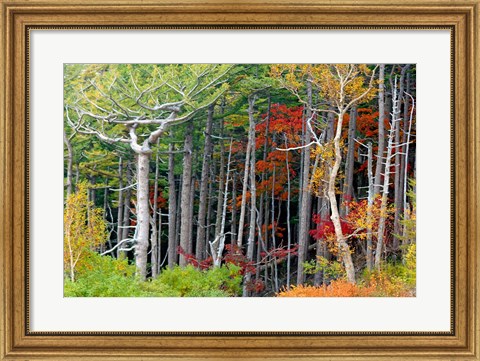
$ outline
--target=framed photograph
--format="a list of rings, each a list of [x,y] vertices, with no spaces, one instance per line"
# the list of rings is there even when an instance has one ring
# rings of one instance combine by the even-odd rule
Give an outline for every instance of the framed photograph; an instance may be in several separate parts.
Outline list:
[[[293,359],[415,359],[480,360],[478,249],[479,159],[478,0],[452,3],[444,1],[397,4],[391,2],[299,1],[235,2],[149,1],[138,4],[127,1],[0,1],[2,6],[1,169],[1,231],[2,283],[0,359]]]

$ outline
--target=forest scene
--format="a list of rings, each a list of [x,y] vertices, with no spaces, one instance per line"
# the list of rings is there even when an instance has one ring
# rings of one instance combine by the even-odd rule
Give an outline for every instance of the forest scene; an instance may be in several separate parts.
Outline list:
[[[64,297],[414,297],[416,293],[416,64],[64,64]]]

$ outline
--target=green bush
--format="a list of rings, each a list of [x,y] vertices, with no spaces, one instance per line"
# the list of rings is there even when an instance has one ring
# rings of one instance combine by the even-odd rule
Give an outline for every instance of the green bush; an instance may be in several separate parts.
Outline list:
[[[393,264],[391,263],[385,263],[381,264],[380,270],[375,269],[371,271],[365,270],[361,278],[359,283],[370,287],[374,286],[376,290],[373,296],[385,296],[394,297],[411,296],[415,295],[416,279],[416,248],[415,244],[406,245],[402,263]]]
[[[241,295],[241,287],[242,277],[239,266],[230,264],[207,270],[200,270],[190,265],[183,268],[177,266],[172,269],[164,269],[156,279],[141,283],[135,276],[135,266],[129,265],[127,260],[118,260],[108,256],[101,256],[91,251],[82,266],[77,272],[76,282],[72,282],[66,275],[64,282],[64,297],[227,297]]]
[[[142,292],[134,275],[135,271],[135,267],[128,264],[128,260],[118,260],[108,256],[102,256],[90,250],[82,265],[77,272],[77,278],[75,282],[65,277],[64,288],[64,293],[65,297],[119,297],[142,296]]]
[[[323,272],[325,278],[329,280],[333,280],[346,278],[346,274],[345,270],[343,266],[340,262],[336,261],[331,261],[321,256],[317,256],[317,260],[311,260],[303,263],[304,269],[304,273],[313,275],[319,272]]]
[[[148,293],[156,296],[160,295],[170,297],[224,297],[240,295],[242,278],[240,274],[240,267],[232,264],[228,264],[221,267],[205,270],[200,270],[191,265],[182,268],[177,266],[172,269],[164,269],[156,279],[142,285],[143,289]]]

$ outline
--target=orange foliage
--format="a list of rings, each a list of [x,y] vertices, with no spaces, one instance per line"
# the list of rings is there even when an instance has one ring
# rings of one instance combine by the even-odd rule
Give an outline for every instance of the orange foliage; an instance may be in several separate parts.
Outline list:
[[[411,297],[415,295],[415,291],[403,282],[382,272],[377,272],[369,275],[365,283],[359,284],[352,284],[343,279],[338,279],[333,281],[327,286],[315,286],[305,285],[291,286],[290,290],[284,289],[277,294],[277,297]]]
[[[277,294],[278,297],[366,297],[373,296],[376,289],[373,285],[368,287],[357,286],[342,279],[339,279],[331,282],[328,286],[314,286],[304,285],[292,286],[290,290],[286,290],[282,291]]]

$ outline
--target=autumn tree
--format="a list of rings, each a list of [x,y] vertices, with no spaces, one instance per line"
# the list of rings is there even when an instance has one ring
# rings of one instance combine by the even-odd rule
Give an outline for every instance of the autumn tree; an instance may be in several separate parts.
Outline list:
[[[226,89],[225,76],[232,67],[228,65],[190,64],[174,65],[151,65],[145,66],[117,64],[119,65],[94,65],[86,66],[74,83],[73,94],[68,94],[65,109],[67,121],[71,128],[81,133],[94,136],[107,143],[127,143],[135,154],[137,159],[136,179],[137,189],[135,261],[140,278],[145,279],[147,275],[147,257],[150,223],[149,188],[149,164],[153,146],[169,127],[189,121],[199,111],[206,108],[217,99]],[[189,198],[182,198],[186,203]]]
[[[318,132],[314,130],[313,122],[317,114],[326,113],[333,113],[337,118],[336,130],[333,140],[335,157],[332,166],[329,170],[327,195],[330,203],[331,219],[334,226],[339,249],[339,257],[344,263],[349,283],[355,283],[355,271],[352,260],[351,251],[342,230],[336,193],[336,186],[337,178],[342,162],[342,151],[340,142],[342,135],[342,126],[345,115],[352,106],[362,101],[367,101],[374,96],[373,87],[375,70],[371,70],[365,65],[344,64],[334,65],[306,65],[298,67],[289,65],[272,67],[272,74],[284,80],[283,84],[294,93],[303,104],[311,109],[312,115],[306,121],[308,130],[313,140],[304,146],[309,147],[313,145],[323,147]],[[300,92],[302,83],[298,79],[305,79],[314,86],[320,95],[318,104],[311,103],[308,93],[306,99]],[[322,132],[326,130],[323,126]],[[332,110],[329,106],[335,107]]]
[[[106,225],[103,218],[103,211],[99,208],[93,208],[93,203],[88,201],[87,194],[88,190],[86,182],[77,183],[77,192],[68,195],[64,211],[64,267],[69,276],[71,281],[75,282],[75,273],[77,266],[85,256],[87,251],[95,248],[106,242]]]

